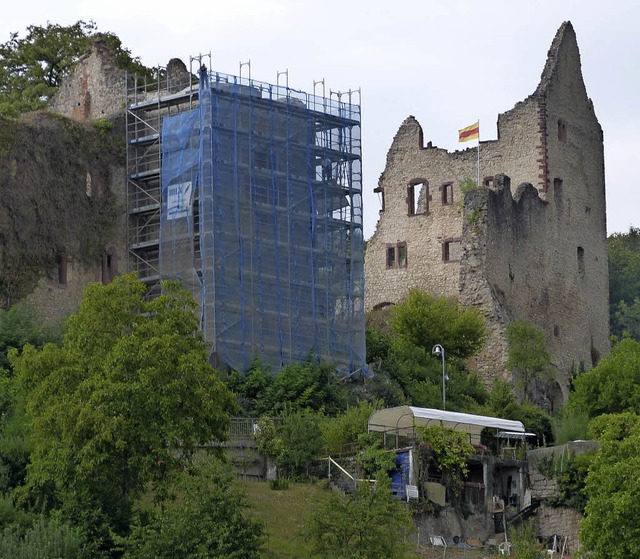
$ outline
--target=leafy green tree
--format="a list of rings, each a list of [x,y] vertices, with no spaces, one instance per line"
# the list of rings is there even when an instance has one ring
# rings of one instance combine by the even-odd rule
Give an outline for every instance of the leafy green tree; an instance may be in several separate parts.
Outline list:
[[[465,359],[477,352],[483,347],[486,337],[486,332],[483,319],[479,312],[475,309],[462,309],[456,300],[444,298],[436,298],[426,293],[416,289],[411,289],[408,295],[392,309],[391,328],[394,334],[416,347],[423,348],[430,353],[434,345],[439,344],[445,347],[447,355],[452,358]]]
[[[325,421],[322,428],[322,432],[324,441],[324,446],[329,454],[339,454],[344,452],[358,443],[360,436],[367,433],[369,418],[373,412],[383,407],[382,402],[371,403],[363,400],[359,405],[350,407],[336,418]]]
[[[640,412],[640,343],[631,339],[624,339],[613,347],[610,355],[604,358],[593,368],[578,375],[574,382],[574,391],[569,394],[569,408],[586,413],[591,418],[607,413],[621,413],[627,411]]]
[[[520,404],[513,394],[513,388],[505,381],[501,379],[496,379],[493,385],[486,403],[475,410],[478,414],[513,420],[521,421],[528,432],[536,433],[540,445],[553,442],[554,438],[553,429],[551,418],[546,412],[534,405],[528,403]],[[483,443],[493,446],[495,442],[488,433],[483,436]]]
[[[535,382],[546,386],[551,379],[551,357],[547,349],[544,332],[536,326],[522,321],[514,321],[507,326],[505,334],[508,347],[507,368],[517,374],[516,387],[523,395],[525,402],[532,395]]]
[[[382,438],[376,433],[367,433],[361,435],[358,439],[358,443],[360,450],[357,455],[357,464],[362,479],[380,479],[389,475],[389,473],[396,469],[395,453],[384,448]]]
[[[443,298],[437,299],[417,289],[412,289],[405,299],[390,309],[390,333],[375,331],[374,320],[370,320],[368,339],[375,338],[377,342],[379,363],[375,371],[388,374],[391,381],[399,386],[404,394],[404,400],[414,405],[429,407],[442,407],[442,360],[432,355],[433,346],[440,343],[445,349],[447,384],[447,408],[465,411],[483,401],[486,396],[486,391],[477,377],[466,370],[466,359],[480,349],[484,343],[486,333],[482,316],[474,309],[462,309],[455,300]],[[396,399],[395,404],[405,403]]]
[[[21,350],[24,345],[28,343],[35,346],[43,345],[46,334],[39,322],[32,308],[28,305],[24,303],[19,303],[6,310],[0,309],[0,369],[7,369],[9,364],[7,356],[9,348],[13,348]]]
[[[628,234],[618,233],[608,236],[609,272],[609,290],[611,333],[618,339],[628,336],[640,342],[640,228],[630,227]]]
[[[624,300],[619,301],[616,309],[611,319],[616,332],[615,337],[618,338],[630,337],[636,341],[640,341],[640,297],[634,299],[630,305]]]
[[[615,415],[603,415],[593,420],[591,426],[594,436],[600,440],[600,447],[589,467],[585,488],[587,499],[585,510],[585,516],[580,525],[580,541],[585,550],[595,559],[623,559],[640,556],[640,479],[637,474],[640,468],[640,419],[634,412]]]
[[[445,485],[451,488],[457,496],[460,492],[464,477],[468,474],[468,460],[475,452],[466,433],[437,426],[417,427],[418,440],[425,455],[426,462],[433,462],[442,473]]]
[[[324,445],[322,434],[322,425],[327,419],[322,416],[306,411],[299,411],[281,417],[276,421],[263,415],[258,422],[257,442],[259,451],[274,460],[278,468],[278,476],[287,478],[308,479],[313,462],[323,453]]]
[[[359,483],[354,493],[344,496],[332,491],[324,500],[317,503],[307,534],[313,542],[315,555],[321,559],[339,557],[343,559],[398,559],[410,556],[406,538],[414,529],[410,513],[407,508],[391,497],[389,478],[383,476],[375,486],[364,482]]]
[[[346,397],[344,387],[331,365],[323,363],[318,364],[309,361],[304,363],[285,366],[277,374],[266,376],[263,370],[255,367],[246,378],[245,384],[238,387],[241,393],[247,398],[253,398],[253,410],[258,415],[268,415],[275,416],[304,410],[334,415],[345,407]]]
[[[483,346],[486,336],[483,318],[475,309],[462,309],[455,300],[443,298],[437,299],[415,288],[397,305],[371,311],[367,316],[367,359],[378,376],[387,381],[376,386],[376,377],[371,388],[375,397],[381,397],[387,405],[400,405],[408,402],[414,405],[439,408],[442,404],[442,363],[440,358],[432,355],[433,346],[440,343],[445,349],[447,384],[447,408],[468,412],[486,399],[486,390],[477,375],[470,374],[466,367],[466,360]]]
[[[25,416],[25,407],[24,396],[17,385],[16,381],[5,372],[0,371],[0,494],[8,493],[23,483],[26,474],[26,470],[32,448],[29,426]]]
[[[198,332],[192,296],[175,282],[164,283],[161,297],[145,301],[145,286],[131,275],[118,277],[110,285],[90,284],[85,291],[78,313],[69,318],[61,346],[47,344],[40,350],[27,345],[21,355],[14,351],[9,357],[25,395],[34,444],[26,481],[26,491],[30,499],[65,508],[71,519],[92,526],[99,524],[102,531],[126,532],[134,499],[150,488],[158,499],[164,498],[173,473],[187,464],[198,446],[226,438],[233,399],[209,363],[206,343]]]
[[[177,497],[156,508],[147,523],[140,522],[135,526],[126,542],[125,559],[258,559],[264,540],[263,527],[247,513],[248,505],[245,495],[234,484],[232,475],[215,460],[206,464],[201,464],[178,475],[175,486]]]
[[[536,535],[535,524],[531,519],[522,523],[518,529],[509,525],[508,533],[513,546],[513,550],[514,556],[518,559],[540,559],[544,550],[544,545],[538,542]]]
[[[16,32],[12,33],[8,41],[0,45],[0,117],[14,117],[21,113],[44,108],[78,60],[84,54],[90,40],[98,34],[95,23],[81,20],[72,25],[64,26],[48,22],[45,27],[32,25],[27,28],[24,38]],[[144,74],[150,73],[137,58],[132,57],[130,51],[122,47],[120,39],[112,33],[99,34],[114,53],[117,62],[121,68]]]

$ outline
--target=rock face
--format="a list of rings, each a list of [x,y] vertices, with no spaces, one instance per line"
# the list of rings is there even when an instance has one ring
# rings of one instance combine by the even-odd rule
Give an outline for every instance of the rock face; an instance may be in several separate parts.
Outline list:
[[[523,320],[543,328],[558,378],[551,397],[556,404],[567,399],[571,370],[590,366],[609,350],[608,290],[603,135],[583,81],[576,37],[570,22],[563,23],[553,41],[539,85],[533,94],[498,117],[498,140],[480,142],[480,185],[463,196],[465,183],[476,178],[477,149],[451,152],[423,143],[423,129],[412,115],[402,123],[393,141],[376,191],[382,195],[383,205],[375,234],[368,243],[365,261],[365,302],[367,310],[399,301],[414,286],[435,295],[458,298],[462,304],[478,308],[485,317],[489,335],[488,345],[471,365],[481,373],[488,385],[497,376],[509,377],[504,365],[506,358],[505,327],[512,320]]]

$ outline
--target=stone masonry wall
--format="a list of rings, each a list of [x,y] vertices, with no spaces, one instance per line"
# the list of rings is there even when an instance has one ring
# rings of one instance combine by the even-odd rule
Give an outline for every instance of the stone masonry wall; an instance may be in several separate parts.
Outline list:
[[[476,177],[476,149],[451,152],[423,143],[423,130],[413,116],[406,119],[395,136],[377,190],[383,197],[383,206],[375,233],[368,242],[365,260],[365,309],[399,301],[413,286],[437,296],[457,297],[464,305],[477,307],[485,317],[489,336],[486,348],[470,365],[482,374],[489,385],[496,376],[509,376],[504,367],[506,359],[505,327],[514,319],[533,323],[543,330],[559,378],[550,396],[553,407],[567,399],[570,371],[590,366],[609,351],[608,330],[608,281],[602,132],[582,80],[579,52],[571,23],[562,24],[553,42],[539,85],[535,93],[498,117],[498,140],[480,143],[480,178],[482,185],[462,203],[460,183]],[[498,188],[496,177],[503,173],[511,177]],[[442,192],[450,182],[453,196]],[[389,262],[389,251],[395,250],[396,260]],[[419,204],[412,205],[412,187]],[[397,260],[403,249],[407,259]],[[418,196],[415,184],[422,185]]]
[[[92,180],[91,172],[87,173],[86,184],[69,186],[83,196],[99,196],[105,187],[115,196],[116,202],[122,211],[114,225],[103,260],[87,267],[77,262],[70,261],[65,264],[66,272],[62,283],[59,271],[52,270],[41,277],[36,288],[27,298],[41,319],[49,324],[59,322],[77,309],[85,287],[90,282],[108,282],[126,269],[126,228],[125,171],[123,167],[114,162],[108,173],[108,184],[101,185],[95,176]],[[102,39],[98,35],[89,46],[86,53],[79,61],[71,75],[64,81],[49,105],[50,110],[71,119],[86,122],[107,118],[121,135],[124,140],[125,72],[117,67],[113,56]]]
[[[557,446],[537,449],[527,452],[529,487],[532,499],[542,501],[558,494],[559,485],[556,479],[541,471],[542,462],[553,458],[557,462],[568,460],[571,455],[593,452],[597,449],[598,443],[594,441],[576,441]],[[575,509],[567,507],[554,507],[547,505],[543,502],[536,511],[537,535],[542,538],[553,538],[554,535],[559,536],[558,543],[561,548],[566,536],[566,553],[575,553],[579,548],[578,529],[582,515]]]
[[[549,541],[553,541],[553,536],[557,536],[556,543],[556,551],[561,552],[564,544],[564,552],[566,557],[570,554],[575,557],[576,551],[580,549],[580,545],[578,535],[579,523],[583,516],[577,510],[566,507],[553,507],[542,505],[538,508],[536,518],[538,538],[539,537]]]
[[[49,107],[52,111],[73,119],[81,121],[91,121],[123,114],[125,107],[125,71],[117,68],[115,59],[103,40],[98,35],[89,46],[85,55],[80,59],[73,72],[61,85],[58,91],[50,103]]]

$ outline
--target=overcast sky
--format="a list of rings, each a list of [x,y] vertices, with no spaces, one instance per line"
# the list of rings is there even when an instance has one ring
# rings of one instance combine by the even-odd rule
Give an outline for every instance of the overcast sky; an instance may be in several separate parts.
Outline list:
[[[487,0],[365,0],[192,0],[185,2],[133,0],[57,0],[22,0],[3,7],[0,19],[0,42],[5,42],[13,30],[22,34],[28,25],[45,25],[47,21],[67,25],[81,19],[95,21],[100,31],[112,31],[146,66],[164,65],[175,56],[189,64],[189,56],[212,52],[213,70],[237,75],[240,62],[251,60],[251,78],[275,83],[277,71],[289,70],[289,87],[312,92],[314,80],[325,79],[327,90],[362,89],[362,117],[365,238],[372,236],[381,204],[373,191],[383,169],[387,151],[400,124],[409,115],[414,115],[423,127],[425,140],[451,151],[469,145],[457,143],[457,130],[480,119],[482,139],[496,139],[496,117],[536,90],[552,39],[562,22],[569,19],[575,28],[581,53],[584,79],[605,136],[608,232],[626,232],[631,225],[640,226],[640,173],[636,167],[640,142],[637,130],[640,111],[640,3],[636,0]]]

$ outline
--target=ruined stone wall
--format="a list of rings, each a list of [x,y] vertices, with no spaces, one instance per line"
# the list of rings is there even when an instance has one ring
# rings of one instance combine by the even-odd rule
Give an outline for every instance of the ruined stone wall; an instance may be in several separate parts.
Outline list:
[[[469,364],[483,375],[488,384],[497,376],[509,377],[504,366],[506,359],[505,327],[514,319],[533,323],[545,331],[548,347],[559,376],[552,402],[556,404],[567,399],[570,370],[590,366],[608,350],[608,281],[602,133],[583,82],[575,33],[569,23],[563,24],[553,42],[539,86],[532,95],[498,117],[498,139],[480,144],[480,190],[468,194],[465,208],[461,203],[460,182],[476,177],[476,149],[452,152],[424,145],[422,129],[412,116],[400,126],[387,157],[387,164],[376,189],[383,197],[383,207],[376,231],[368,243],[365,261],[365,309],[399,301],[414,286],[437,296],[455,296],[466,306],[474,306],[484,315],[489,335],[487,347]],[[406,246],[406,261],[389,263],[389,249]],[[411,205],[411,185],[425,184],[416,205]],[[453,200],[442,194],[445,183],[452,183]],[[511,178],[497,189],[496,177],[503,173]],[[447,253],[445,245],[457,247]]]
[[[112,117],[124,113],[126,96],[125,85],[125,71],[117,68],[115,59],[103,40],[98,35],[90,44],[84,56],[80,59],[71,75],[65,79],[51,101],[49,107],[52,111],[73,119],[81,121],[89,121]]]
[[[125,193],[124,144],[125,72],[117,67],[113,56],[102,39],[98,35],[89,46],[86,53],[79,61],[71,75],[65,80],[49,105],[49,110],[76,121],[89,122],[104,119],[109,121],[104,133],[121,138],[122,147],[105,168],[104,162],[94,168],[88,167],[82,181],[70,176],[68,190],[78,197],[98,200],[107,195],[112,198],[117,211],[112,223],[110,236],[104,239],[104,254],[91,263],[74,260],[70,257],[58,262],[58,269],[50,268],[41,275],[34,290],[26,298],[42,320],[48,323],[57,323],[76,310],[87,283],[96,281],[107,283],[120,273],[126,271],[126,197]]]
[[[91,282],[108,283],[118,275],[126,271],[126,222],[124,193],[121,186],[123,169],[118,165],[111,165],[109,175],[110,179],[109,184],[100,186],[98,180],[92,185],[86,183],[78,188],[78,195],[103,195],[100,191],[106,187],[114,197],[114,202],[119,210],[115,216],[110,235],[105,239],[104,254],[91,264],[70,259],[58,263],[58,268],[46,270],[39,279],[35,288],[25,299],[33,308],[41,321],[48,324],[61,324],[65,318],[76,311],[86,286]],[[63,265],[65,270],[60,270]]]
[[[557,462],[564,460],[569,460],[572,455],[595,452],[599,444],[595,441],[574,441],[558,446],[537,449],[527,452],[529,487],[532,499],[541,501],[558,495],[559,487],[558,480],[546,473],[541,471],[543,462],[553,459]],[[558,543],[561,549],[566,536],[565,552],[574,554],[579,549],[578,528],[582,516],[578,510],[563,506],[553,507],[542,502],[536,512],[537,535],[542,538],[553,538],[554,535],[559,536]]]
[[[557,552],[561,552],[564,544],[564,550],[565,556],[571,554],[575,557],[576,551],[580,549],[580,545],[578,535],[579,523],[583,516],[577,510],[567,507],[552,507],[545,505],[541,505],[537,511],[536,520],[537,528],[536,532],[538,537],[553,542],[553,536],[557,536],[556,543],[556,548]]]
[[[561,346],[566,349],[557,364],[561,367],[579,366],[582,362],[588,368],[610,350],[609,332],[608,279],[603,133],[583,83],[575,32],[569,27],[557,39],[556,50],[549,54],[555,63],[546,90],[549,199],[553,206],[554,219],[549,225],[548,248],[557,254],[554,276],[560,278],[564,284],[565,300],[558,299],[559,332],[548,338],[549,346],[556,357]]]

